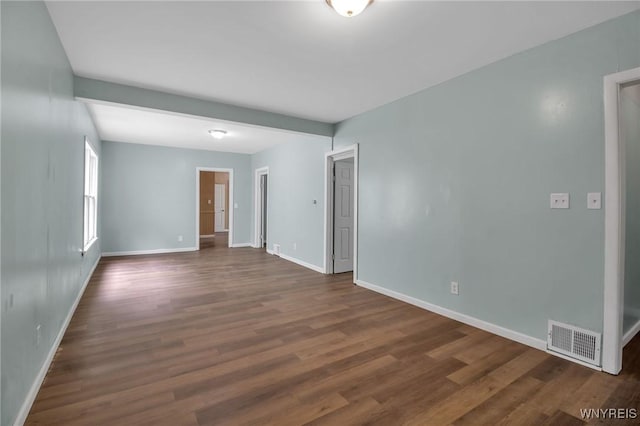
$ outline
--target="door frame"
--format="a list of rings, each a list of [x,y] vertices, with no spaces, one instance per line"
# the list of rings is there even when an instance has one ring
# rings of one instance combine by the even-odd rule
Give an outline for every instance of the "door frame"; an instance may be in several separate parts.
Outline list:
[[[620,142],[619,125],[619,98],[620,86],[640,79],[640,67],[604,76],[604,119],[605,141],[605,212],[604,263],[604,295],[602,353],[602,370],[612,374],[618,374],[622,368],[622,355],[624,343],[623,328],[624,294],[625,220],[624,214],[625,198],[624,145]]]
[[[267,197],[269,193],[268,187],[269,185],[269,167],[265,166],[257,169],[255,169],[254,176],[255,174],[254,187],[254,239],[253,248],[261,248],[260,243],[260,235],[261,219],[262,215],[260,202],[261,196],[260,180],[263,175],[267,175]]]
[[[228,247],[233,247],[233,229],[235,205],[233,199],[234,177],[233,168],[196,167],[196,177],[195,226],[195,245],[197,250],[200,250],[200,231],[199,227],[200,223],[200,172],[222,172],[229,173],[229,206],[226,207],[229,215]]]
[[[324,263],[323,268],[325,274],[333,274],[333,225],[334,203],[333,166],[335,161],[351,158],[354,158],[354,211],[353,244],[353,282],[356,283],[358,276],[358,202],[359,172],[359,148],[357,142],[356,144],[340,149],[330,151],[325,154],[325,185],[324,192],[325,196],[324,229],[325,236],[324,243]]]

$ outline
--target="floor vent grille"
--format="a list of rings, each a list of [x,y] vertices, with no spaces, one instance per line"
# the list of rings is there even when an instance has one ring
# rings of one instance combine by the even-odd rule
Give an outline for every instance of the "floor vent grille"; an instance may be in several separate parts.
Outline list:
[[[592,331],[583,329],[570,325],[551,320],[548,321],[548,349],[599,367],[600,364],[601,335]]]

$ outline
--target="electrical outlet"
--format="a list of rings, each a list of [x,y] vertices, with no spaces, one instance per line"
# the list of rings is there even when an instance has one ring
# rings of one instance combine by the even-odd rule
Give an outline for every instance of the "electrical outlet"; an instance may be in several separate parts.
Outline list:
[[[451,294],[458,295],[459,295],[459,287],[458,282],[451,282],[450,289]]]
[[[183,237],[182,235],[178,235],[178,242],[182,242],[183,241]]]
[[[550,209],[569,209],[570,204],[569,201],[569,193],[552,193],[550,196]]]
[[[39,347],[41,340],[41,326],[39,323],[36,327],[36,347]]]
[[[293,250],[296,251],[297,249],[297,243],[293,243]]]
[[[601,193],[597,192],[599,193],[588,193],[587,196],[587,208],[590,209],[601,209]]]

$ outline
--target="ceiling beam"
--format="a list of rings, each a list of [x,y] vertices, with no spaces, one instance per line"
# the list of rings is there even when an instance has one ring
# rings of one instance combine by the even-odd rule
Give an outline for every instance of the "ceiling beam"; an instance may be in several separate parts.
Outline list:
[[[76,99],[114,103],[209,118],[297,132],[331,137],[334,133],[334,124],[310,120],[254,109],[242,107],[147,89],[81,77],[74,76],[74,92]]]

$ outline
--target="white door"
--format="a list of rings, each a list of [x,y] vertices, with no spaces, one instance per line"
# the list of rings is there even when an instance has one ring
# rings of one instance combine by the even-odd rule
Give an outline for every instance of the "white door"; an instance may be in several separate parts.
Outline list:
[[[354,216],[354,166],[353,159],[347,159],[334,162],[334,173],[335,177],[334,192],[334,273],[339,273],[353,271],[353,238]]]
[[[225,184],[215,184],[214,205],[215,219],[215,223],[214,228],[215,232],[224,232],[226,228],[225,227],[225,212],[226,208],[225,201]]]

